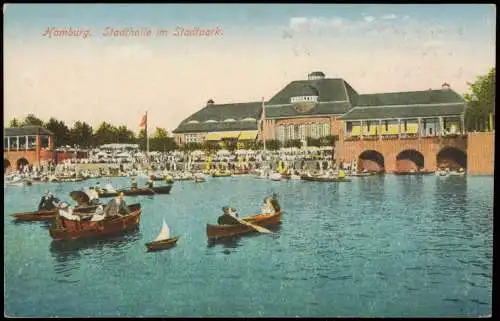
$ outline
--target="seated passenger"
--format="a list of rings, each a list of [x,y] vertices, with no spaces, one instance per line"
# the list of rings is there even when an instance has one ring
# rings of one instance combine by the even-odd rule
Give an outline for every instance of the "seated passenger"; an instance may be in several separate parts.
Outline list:
[[[59,200],[53,196],[53,194],[49,191],[47,191],[45,195],[42,197],[38,207],[39,212],[40,211],[44,210],[46,211],[55,209]]]
[[[124,200],[124,194],[120,193],[117,197],[113,199],[108,203],[104,209],[105,215],[110,217],[115,216],[120,216],[128,214],[130,214],[130,211]]]
[[[154,186],[154,181],[150,178],[146,184],[146,187],[152,189]]]
[[[138,186],[137,182],[135,178],[132,178],[131,183],[131,189],[137,189],[138,187]]]

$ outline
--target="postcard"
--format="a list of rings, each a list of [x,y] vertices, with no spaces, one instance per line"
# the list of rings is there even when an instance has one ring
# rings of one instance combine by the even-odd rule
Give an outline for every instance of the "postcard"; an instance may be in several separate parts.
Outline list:
[[[5,317],[478,317],[492,315],[493,215],[494,177],[496,6],[485,4],[128,4],[4,4],[4,253]]]

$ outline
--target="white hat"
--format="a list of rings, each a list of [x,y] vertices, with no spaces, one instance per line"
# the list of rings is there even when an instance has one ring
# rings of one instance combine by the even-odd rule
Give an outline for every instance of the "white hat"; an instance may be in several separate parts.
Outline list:
[[[69,205],[67,202],[61,202],[60,204],[59,202],[59,207],[63,209],[67,208]]]

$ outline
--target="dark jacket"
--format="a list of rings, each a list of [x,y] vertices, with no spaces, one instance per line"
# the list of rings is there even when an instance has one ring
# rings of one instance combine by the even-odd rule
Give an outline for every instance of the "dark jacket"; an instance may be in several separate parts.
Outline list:
[[[220,225],[240,225],[241,223],[231,215],[225,213],[218,218],[217,223]]]
[[[52,195],[48,200],[45,196],[43,196],[39,204],[38,209],[39,211],[44,210],[51,210],[56,208],[56,205],[53,203],[58,203],[59,201],[56,197],[55,199]]]

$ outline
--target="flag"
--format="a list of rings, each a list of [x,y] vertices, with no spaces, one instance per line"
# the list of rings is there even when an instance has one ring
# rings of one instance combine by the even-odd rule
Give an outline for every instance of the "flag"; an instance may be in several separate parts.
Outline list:
[[[139,127],[141,128],[145,128],[147,124],[147,111],[143,116],[141,120],[140,125]]]

